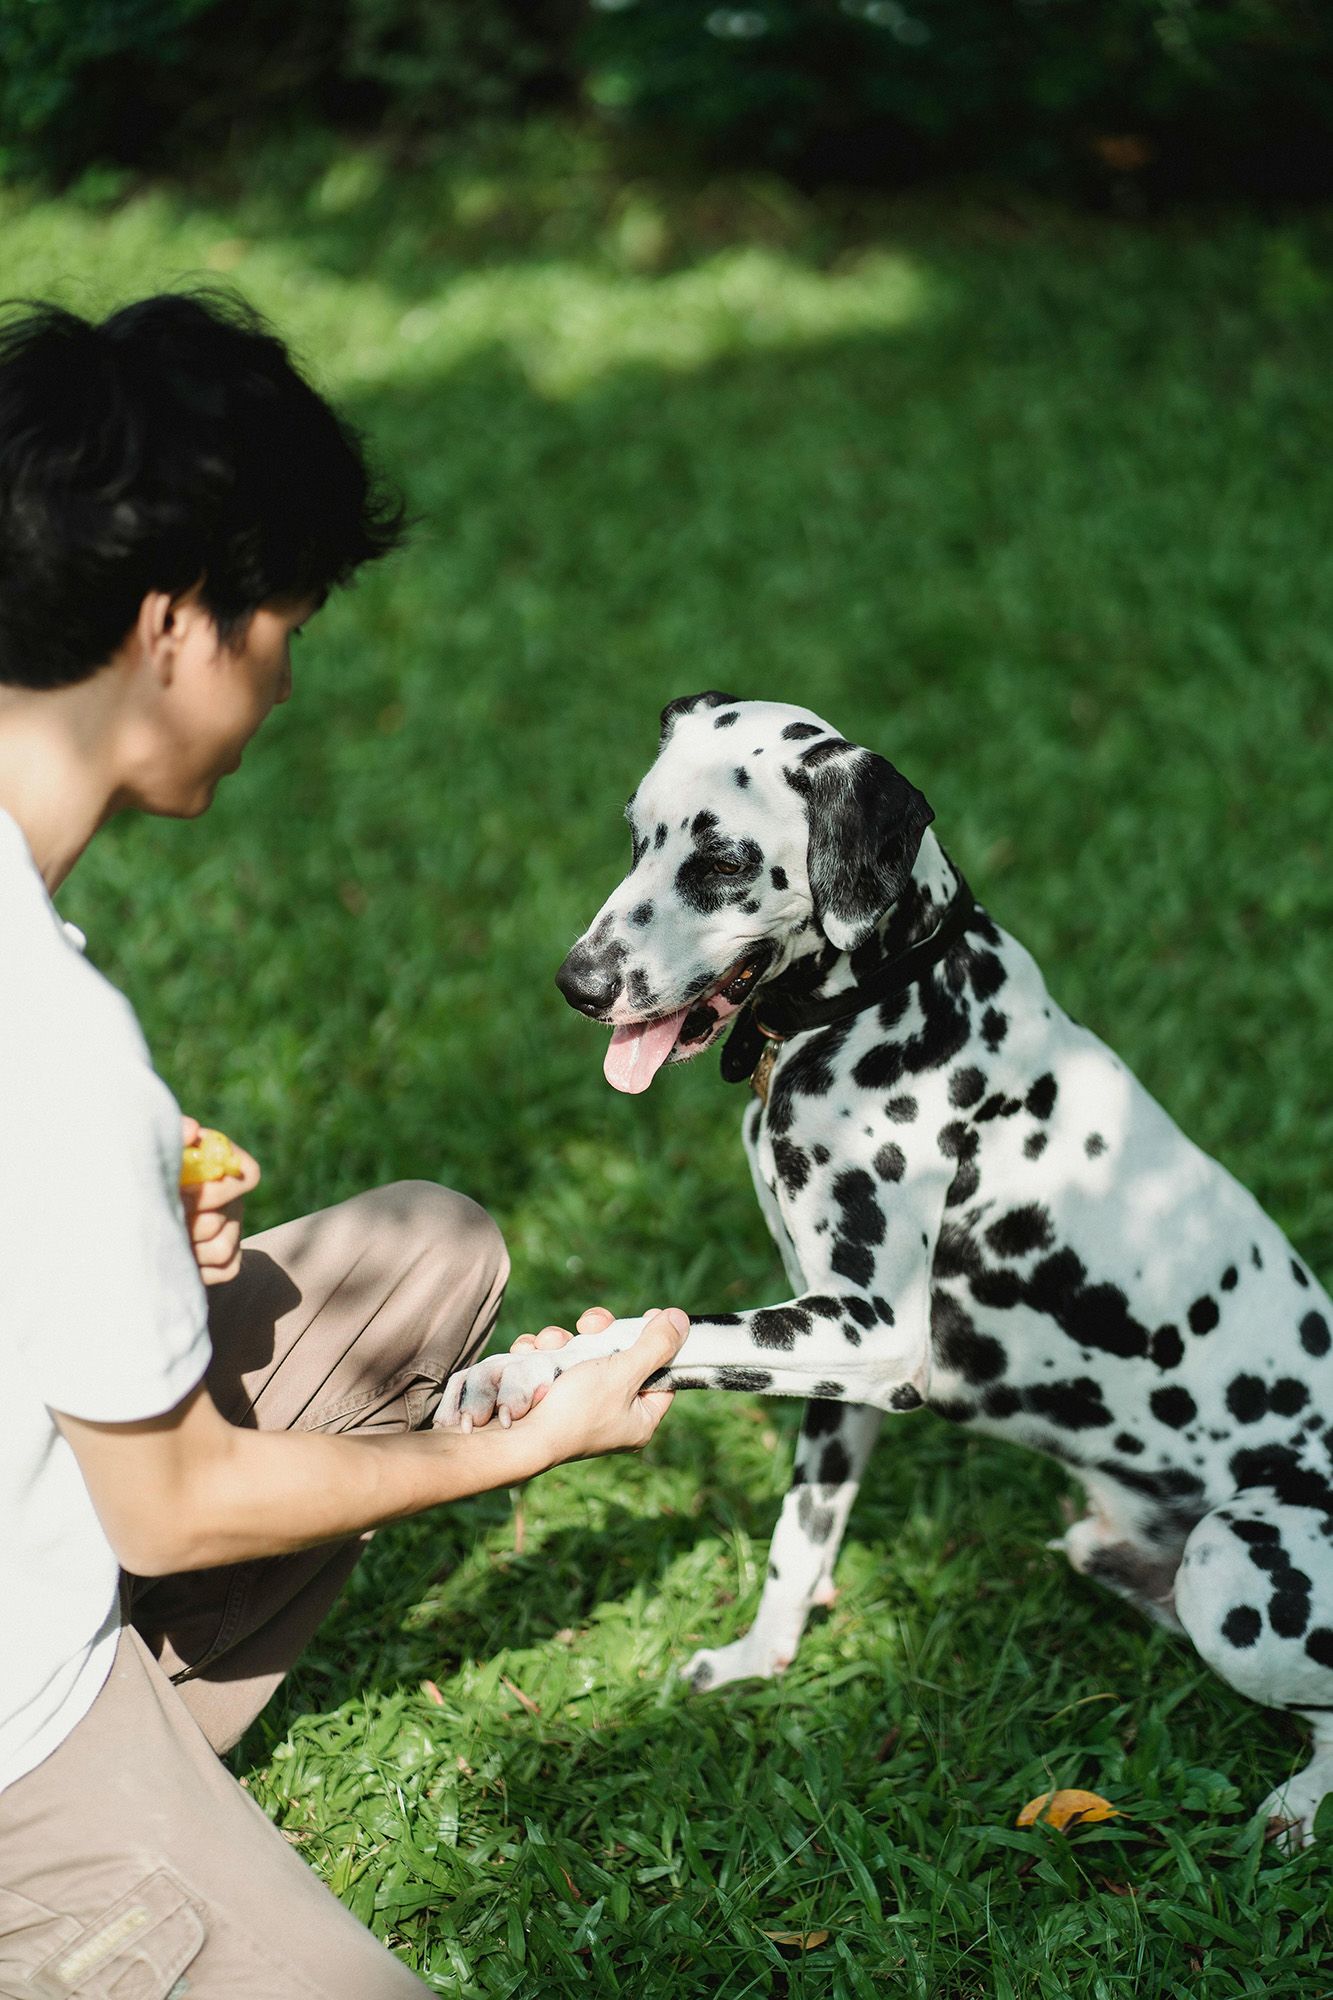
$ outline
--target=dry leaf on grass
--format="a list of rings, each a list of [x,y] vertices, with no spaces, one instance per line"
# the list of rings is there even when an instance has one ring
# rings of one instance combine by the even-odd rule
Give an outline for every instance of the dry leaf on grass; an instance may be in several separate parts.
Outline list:
[[[540,1715],[541,1711],[539,1704],[526,1694],[507,1676],[500,1676],[501,1684],[515,1697],[526,1712],[534,1716]]]
[[[1032,1800],[1018,1814],[1015,1824],[1019,1827],[1027,1827],[1041,1821],[1065,1833],[1082,1826],[1118,1816],[1120,1811],[1099,1794],[1077,1789],[1051,1791]]]
[[[785,1931],[763,1930],[761,1934],[768,1938],[780,1947],[793,1948],[803,1952],[813,1950],[827,1941],[831,1934],[827,1929],[807,1931]]]
[[[437,1686],[432,1680],[426,1679],[420,1684],[421,1690],[432,1704],[438,1706],[444,1706],[444,1698]]]

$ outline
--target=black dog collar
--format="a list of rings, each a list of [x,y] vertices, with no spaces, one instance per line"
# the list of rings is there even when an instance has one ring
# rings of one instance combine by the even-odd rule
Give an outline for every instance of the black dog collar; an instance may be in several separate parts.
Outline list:
[[[775,991],[765,996],[762,987],[740,1012],[721,1054],[720,1065],[723,1080],[734,1083],[753,1078],[759,1095],[766,1100],[768,1074],[776,1055],[776,1045],[793,1036],[852,1017],[912,983],[943,958],[964,933],[976,908],[974,896],[960,873],[956,891],[938,928],[929,936],[880,967],[872,976],[833,996],[809,1000]],[[762,1021],[757,1011],[762,1004]]]

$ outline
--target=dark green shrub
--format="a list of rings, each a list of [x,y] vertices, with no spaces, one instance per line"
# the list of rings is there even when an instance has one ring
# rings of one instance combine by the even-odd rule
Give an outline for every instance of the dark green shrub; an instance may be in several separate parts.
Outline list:
[[[710,0],[603,0],[591,8],[579,49],[591,99],[620,121],[652,124],[688,135],[707,154],[805,174],[881,182],[924,170],[986,168],[1042,177],[1083,159],[1125,174],[1164,160],[1177,178],[1225,182],[1287,170],[1326,183],[1333,132],[1333,11],[1316,0],[755,0],[721,7]]]

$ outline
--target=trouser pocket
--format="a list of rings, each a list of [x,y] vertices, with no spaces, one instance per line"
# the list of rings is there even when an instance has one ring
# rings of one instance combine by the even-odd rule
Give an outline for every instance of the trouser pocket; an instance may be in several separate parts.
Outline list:
[[[182,1976],[203,1947],[206,1934],[202,1913],[178,1878],[166,1868],[148,1874],[130,1891],[83,1925],[58,1918],[68,1934],[11,1990],[20,2000],[169,2000],[178,1990],[182,2000],[189,1987]]]

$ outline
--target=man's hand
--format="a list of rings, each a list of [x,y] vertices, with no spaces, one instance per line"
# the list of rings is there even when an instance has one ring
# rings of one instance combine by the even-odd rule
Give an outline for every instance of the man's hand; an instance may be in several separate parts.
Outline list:
[[[494,1417],[502,1429],[528,1418],[567,1373],[581,1372],[592,1364],[635,1351],[648,1326],[665,1317],[654,1309],[640,1318],[617,1320],[603,1308],[591,1308],[579,1318],[577,1337],[558,1327],[546,1327],[539,1335],[519,1337],[510,1353],[497,1352],[453,1375],[447,1382],[434,1420],[435,1428],[470,1430],[483,1427]],[[678,1318],[682,1340],[689,1327],[688,1318],[677,1308],[672,1309],[673,1320]]]
[[[206,1287],[229,1282],[240,1271],[243,1202],[258,1184],[262,1175],[256,1161],[240,1147],[235,1148],[245,1168],[243,1173],[181,1189],[181,1198],[193,1253]],[[198,1121],[188,1115],[182,1117],[182,1145],[197,1144],[201,1129]]]
[[[675,1397],[671,1390],[644,1390],[644,1382],[671,1363],[689,1332],[688,1316],[678,1307],[649,1315],[637,1339],[618,1353],[581,1363],[542,1388],[525,1417],[509,1434],[516,1443],[533,1451],[533,1471],[581,1458],[641,1449],[652,1436]],[[536,1347],[561,1344],[538,1336],[523,1344]],[[610,1325],[613,1316],[598,1312],[597,1329]],[[580,1332],[595,1330],[584,1325],[587,1313],[579,1321]]]

